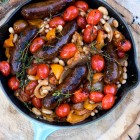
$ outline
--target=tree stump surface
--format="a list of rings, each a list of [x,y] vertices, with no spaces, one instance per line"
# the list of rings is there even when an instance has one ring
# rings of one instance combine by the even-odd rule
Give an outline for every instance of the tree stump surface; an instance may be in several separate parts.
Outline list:
[[[86,140],[132,140],[136,140],[140,133],[140,95],[139,90],[140,92],[140,85],[135,90],[131,91],[128,95],[117,108],[101,120],[89,125],[83,127],[75,128],[71,129],[59,130],[55,132],[48,137],[48,140]],[[0,107],[0,140],[33,140],[33,135],[34,137],[33,130],[31,124],[27,118],[26,118],[15,109],[7,99],[4,94],[0,91],[1,98]],[[121,13],[129,25],[136,43],[139,65],[140,63],[140,28],[139,24],[140,20],[140,11],[139,13],[140,1],[138,0],[132,0],[134,1],[126,0],[106,0],[109,4]],[[15,9],[18,5],[23,3],[25,1],[17,0],[10,0],[6,3],[2,5],[0,0],[0,26],[5,22],[8,17]]]

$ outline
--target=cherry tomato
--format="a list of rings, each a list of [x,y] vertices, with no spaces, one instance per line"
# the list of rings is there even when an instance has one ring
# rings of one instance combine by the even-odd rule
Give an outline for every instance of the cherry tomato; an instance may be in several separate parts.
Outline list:
[[[25,89],[25,93],[29,95],[32,95],[36,86],[38,85],[38,82],[36,81],[31,81],[26,85]]]
[[[44,64],[39,64],[37,70],[37,75],[40,79],[44,79],[48,77],[50,71],[48,65]]]
[[[42,106],[42,104],[41,99],[38,98],[34,96],[31,101],[33,105],[37,108],[41,108]]]
[[[105,85],[104,88],[104,94],[109,94],[116,95],[117,91],[117,86],[115,84],[111,84],[109,85]]]
[[[54,17],[49,23],[50,27],[53,28],[58,27],[56,26],[60,25],[64,26],[65,24],[65,22],[63,18],[61,17]]]
[[[124,58],[125,54],[125,52],[119,51],[118,50],[118,54],[119,58]]]
[[[88,4],[86,2],[82,1],[77,1],[77,3],[76,1],[74,5],[76,6],[76,7],[81,9],[86,12],[89,8]]]
[[[41,37],[36,37],[38,38],[34,39],[32,43],[31,42],[30,51],[31,53],[35,53],[43,46],[45,42]]]
[[[102,14],[99,10],[95,9],[91,11],[90,11],[87,16],[87,22],[88,24],[97,25],[102,17]]]
[[[96,39],[97,35],[97,29],[94,27],[90,25],[84,29],[83,38],[84,42],[86,43],[90,43],[94,41]]]
[[[28,71],[26,71],[28,75],[36,75],[37,73],[38,64],[33,64],[26,70]]]
[[[127,40],[123,40],[119,42],[117,48],[118,46],[119,51],[125,52],[129,51],[132,47],[131,42]]]
[[[91,61],[92,65],[92,69],[98,71],[96,72],[100,72],[104,69],[105,63],[105,62],[104,58],[100,55],[97,54],[97,55],[92,56],[92,61],[91,59],[92,63]]]
[[[17,90],[19,87],[20,82],[19,81],[16,77],[13,77],[9,79],[8,84],[9,88],[13,90]]]
[[[4,76],[8,76],[10,73],[10,66],[8,62],[7,61],[3,61],[1,62],[0,63],[0,71]]]
[[[86,18],[81,16],[81,15],[77,17],[77,22],[78,26],[82,29],[85,29],[87,24]]]
[[[65,103],[66,104],[61,104],[61,105],[57,107],[55,112],[57,116],[61,117],[65,117],[68,116],[68,115],[70,111],[70,106],[69,105]]]
[[[68,59],[74,56],[77,50],[77,48],[75,44],[71,43],[70,43],[66,45],[62,48],[62,49],[60,53],[60,57],[64,59]]]
[[[104,96],[101,92],[95,91],[93,92],[91,92],[90,95],[90,100],[94,101],[96,103],[101,102]]]
[[[75,92],[72,98],[72,101],[75,103],[80,103],[86,100],[89,96],[89,92],[86,90],[84,90],[81,88]]]
[[[104,110],[108,110],[108,109],[112,108],[115,102],[115,96],[111,95],[112,94],[109,94],[105,95],[102,101],[102,107]]]
[[[79,12],[78,8],[75,7],[75,6],[71,6],[67,8],[64,12],[63,17],[65,21],[72,21],[73,20],[78,16]]]

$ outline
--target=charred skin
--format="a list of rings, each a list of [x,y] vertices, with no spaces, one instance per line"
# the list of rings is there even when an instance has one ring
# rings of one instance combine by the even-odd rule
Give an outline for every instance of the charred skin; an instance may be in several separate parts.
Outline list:
[[[47,0],[43,2],[39,2],[31,4],[30,4],[24,7],[23,8],[21,12],[21,14],[25,17],[23,18],[30,19],[35,19],[49,17],[52,15],[58,14],[59,13],[65,8],[73,2],[75,1],[73,0]]]
[[[82,81],[86,78],[87,74],[87,70],[88,71],[86,66],[77,66],[67,77],[58,87],[57,90],[62,92],[64,94],[69,92],[71,94],[81,85]],[[48,94],[45,98],[44,100],[43,98],[43,106],[49,109],[54,109],[57,105],[57,103],[58,97],[54,97],[53,98],[52,93]]]
[[[109,53],[110,58],[111,56],[111,61],[110,59],[106,59],[106,63],[105,72],[104,76],[105,74],[104,81],[107,85],[108,84],[116,83],[118,81],[119,77],[119,66],[117,62],[116,62],[118,58],[116,51],[114,51],[115,49],[113,44],[112,43],[108,43],[107,47],[106,45],[106,50],[105,50],[108,55]]]
[[[30,26],[24,30],[19,38],[16,43],[15,47],[11,52],[11,56],[10,60],[11,66],[11,73],[14,75],[18,72],[20,71],[20,67],[21,63],[19,60],[21,58],[21,54],[20,51],[24,50],[27,45],[27,43],[29,43],[33,38],[36,34],[38,30],[37,29],[36,27]]]
[[[35,54],[37,56],[35,57],[46,59],[44,60],[49,60],[55,57],[59,54],[59,52],[62,48],[63,46],[69,42],[70,42],[71,38],[74,33],[78,28],[76,21],[71,21],[69,22],[65,25],[63,30],[61,34],[56,38],[47,43],[42,49]]]

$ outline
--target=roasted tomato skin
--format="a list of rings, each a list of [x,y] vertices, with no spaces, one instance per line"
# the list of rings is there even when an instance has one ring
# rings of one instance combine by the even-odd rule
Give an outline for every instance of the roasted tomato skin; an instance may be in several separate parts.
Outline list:
[[[66,104],[61,104],[61,105],[57,107],[55,112],[58,117],[64,117],[68,116],[68,115],[70,111],[70,106],[69,105],[65,103]]]
[[[117,52],[119,58],[124,58],[125,54],[125,52],[119,51],[118,50],[118,54]]]
[[[120,41],[119,42],[117,46],[119,51],[125,52],[129,51],[132,47],[132,45],[130,41],[125,39]]]
[[[6,61],[1,61],[0,64],[0,71],[4,76],[8,76],[10,73],[10,64]]]
[[[72,101],[75,103],[79,103],[83,102],[89,97],[89,93],[88,90],[85,90],[81,88],[79,90],[75,91],[74,96],[73,94]]]
[[[77,3],[76,1],[74,5],[78,8],[81,9],[86,12],[89,8],[88,4],[86,2],[82,1],[77,1]]]
[[[39,79],[43,79],[47,78],[50,72],[48,65],[44,64],[39,64],[37,70],[37,77],[38,75]]]
[[[109,94],[116,95],[117,91],[117,86],[115,84],[111,84],[109,85],[105,85],[104,88],[103,92],[104,90],[104,94]]]
[[[38,84],[38,82],[36,81],[31,81],[26,85],[25,89],[25,93],[31,96],[33,93],[35,88]]]
[[[66,45],[62,48],[62,49],[60,53],[60,57],[64,59],[68,59],[74,56],[77,50],[77,48],[75,44],[71,43],[70,43]]]
[[[38,64],[32,64],[26,71],[28,75],[36,75],[37,73]]]
[[[95,26],[96,25],[97,25],[102,17],[102,14],[99,10],[95,9],[91,11],[90,11],[87,16],[87,23]]]
[[[38,98],[34,96],[31,100],[32,104],[37,108],[39,109],[43,106],[42,105],[41,99]]]
[[[30,51],[31,53],[35,53],[41,48],[42,48],[45,43],[44,39],[40,38],[42,37],[36,37],[38,38],[34,39],[32,43],[31,42]]]
[[[51,20],[50,20],[49,24],[51,28],[55,28],[59,25],[60,25],[64,26],[65,24],[65,22],[63,18],[58,16],[56,17],[55,17]]]
[[[94,91],[90,93],[90,100],[94,101],[95,103],[102,102],[104,96],[101,92],[97,91]]]
[[[79,12],[78,8],[74,6],[71,6],[67,8],[64,12],[63,17],[65,21],[72,21],[73,20],[78,16]]]
[[[97,35],[97,29],[94,27],[90,25],[88,26],[84,29],[83,35],[83,39],[85,43],[90,43],[94,41],[96,39]]]
[[[11,77],[8,82],[8,84],[9,88],[13,90],[17,90],[19,87],[20,82],[19,81],[16,77]]]
[[[97,54],[97,55],[92,56],[91,63],[92,65],[92,69],[98,71],[96,72],[100,72],[104,69],[105,63],[105,62],[104,58],[100,55]]]
[[[80,14],[77,18],[77,23],[78,25],[81,29],[85,29],[87,24],[86,18],[81,16]]]
[[[111,95],[112,94],[108,94],[106,95],[105,95],[102,101],[102,108],[105,110],[111,109],[113,106],[115,102],[115,96]]]

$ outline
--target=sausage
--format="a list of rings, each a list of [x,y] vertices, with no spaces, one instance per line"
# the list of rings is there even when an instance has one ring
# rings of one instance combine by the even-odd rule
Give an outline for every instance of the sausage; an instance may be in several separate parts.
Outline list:
[[[36,27],[30,26],[26,28],[22,33],[16,43],[15,47],[11,52],[11,56],[10,60],[11,66],[11,73],[14,75],[18,72],[20,71],[20,67],[21,63],[19,60],[21,57],[21,52],[19,51],[23,51],[27,45],[27,43],[29,43],[37,33],[37,31],[38,31]]]
[[[105,75],[104,78],[104,82],[108,84],[116,83],[118,80],[120,76],[119,73],[119,66],[117,62],[118,57],[113,44],[112,43],[108,43],[108,45],[107,45],[105,50],[107,54],[108,54],[111,59],[105,58],[106,60],[106,65],[104,75]]]
[[[75,68],[67,77],[58,87],[57,90],[63,93],[64,94],[68,93],[71,94],[81,85],[82,81],[86,78],[87,74],[87,70],[88,71],[86,66],[76,66]],[[53,93],[48,94],[43,100],[42,102],[44,107],[48,108],[49,109],[53,109],[57,106],[57,102],[59,98],[62,98],[60,97],[55,97],[51,95],[55,92],[51,92]]]
[[[39,2],[31,4],[30,4],[24,7],[23,8],[21,12],[21,14],[22,14],[24,18],[29,19],[35,19],[49,17],[58,13],[59,13],[65,8],[73,2],[75,1],[73,0],[47,0],[43,2]]]
[[[71,38],[74,33],[78,28],[76,21],[71,21],[69,22],[65,25],[63,30],[61,34],[58,35],[58,37],[49,42],[44,46],[46,47],[44,47],[35,54],[38,58],[42,58],[47,60],[51,59],[55,57],[59,54],[59,52],[63,46],[69,42]]]

